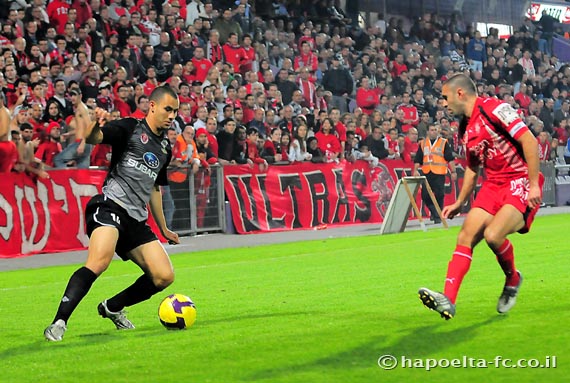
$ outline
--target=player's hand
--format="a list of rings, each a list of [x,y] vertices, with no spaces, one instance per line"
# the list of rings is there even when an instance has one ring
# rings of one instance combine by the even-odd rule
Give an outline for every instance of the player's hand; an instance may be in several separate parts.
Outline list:
[[[106,121],[110,119],[110,113],[105,110],[105,109],[98,107],[95,109],[95,113],[96,119],[100,126],[104,125]]]
[[[455,173],[451,173],[451,179],[452,181],[456,181],[457,179],[457,173],[453,172]]]
[[[445,206],[442,212],[442,216],[446,219],[451,219],[458,215],[461,211],[462,204],[461,204],[457,201],[451,205]]]
[[[540,205],[542,201],[540,188],[537,184],[536,186],[530,186],[528,197],[528,206],[532,209],[536,208],[535,207]]]
[[[169,244],[180,244],[180,242],[178,234],[168,229],[165,229],[162,233],[163,236],[167,239]]]

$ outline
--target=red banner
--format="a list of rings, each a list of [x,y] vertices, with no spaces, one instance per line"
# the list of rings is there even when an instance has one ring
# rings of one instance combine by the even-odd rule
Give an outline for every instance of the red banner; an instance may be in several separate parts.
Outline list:
[[[25,175],[5,174],[0,179],[0,258],[15,257],[40,253],[58,252],[84,249],[88,244],[89,240],[85,232],[85,223],[84,210],[87,203],[92,196],[99,193],[107,171],[89,170],[62,170],[49,172],[50,180],[35,180]],[[150,223],[153,228],[155,223]]]
[[[239,234],[297,229],[319,228],[323,225],[340,225],[360,223],[381,223],[398,179],[404,175],[411,175],[414,165],[398,160],[382,161],[377,167],[371,168],[368,162],[358,161],[354,163],[326,164],[302,163],[284,166],[270,166],[266,173],[244,166],[224,166],[224,183],[226,195],[229,201],[235,228]],[[458,165],[459,182],[452,182],[449,175],[446,180],[446,192],[445,203],[449,204],[455,201],[462,179],[462,168]],[[421,205],[421,196],[417,202]]]

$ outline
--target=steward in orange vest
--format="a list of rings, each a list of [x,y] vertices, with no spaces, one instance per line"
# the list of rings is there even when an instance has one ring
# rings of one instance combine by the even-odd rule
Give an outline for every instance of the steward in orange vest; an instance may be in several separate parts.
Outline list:
[[[420,167],[423,174],[432,190],[440,209],[443,208],[445,192],[445,180],[449,163],[451,170],[451,180],[456,181],[456,175],[453,152],[450,145],[447,140],[439,135],[440,124],[430,124],[428,130],[426,138],[420,142],[414,161],[414,175],[420,175],[418,171]],[[428,192],[426,187],[422,187],[422,199],[425,205],[430,210],[431,218],[435,223],[440,223],[441,221],[436,208]]]
[[[196,173],[200,165],[200,161],[196,145],[192,137],[193,129],[192,125],[187,125],[182,133],[178,136],[175,144],[172,150],[172,158],[171,165],[178,167],[173,171],[169,172],[168,179],[173,182],[180,183],[184,182],[187,178],[189,167],[179,167],[182,166],[186,166],[191,165],[193,173]]]

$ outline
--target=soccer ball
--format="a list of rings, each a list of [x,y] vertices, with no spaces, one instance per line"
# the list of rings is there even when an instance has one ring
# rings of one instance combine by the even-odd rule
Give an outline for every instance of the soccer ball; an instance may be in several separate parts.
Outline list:
[[[192,300],[187,296],[180,294],[172,294],[165,298],[161,303],[159,307],[158,314],[160,322],[168,329],[184,329],[193,325],[196,319],[196,308]]]

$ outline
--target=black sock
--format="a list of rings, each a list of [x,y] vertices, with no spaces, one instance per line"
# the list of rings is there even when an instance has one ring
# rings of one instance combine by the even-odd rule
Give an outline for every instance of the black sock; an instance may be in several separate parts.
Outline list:
[[[162,290],[154,285],[153,281],[145,274],[140,277],[130,286],[113,297],[107,300],[107,309],[112,312],[117,312],[121,310],[125,307],[131,306],[148,299],[153,295]]]
[[[94,272],[85,267],[81,267],[80,269],[76,270],[70,279],[67,286],[55,317],[53,323],[60,319],[64,320],[66,323],[77,306],[88,292],[97,276]]]

